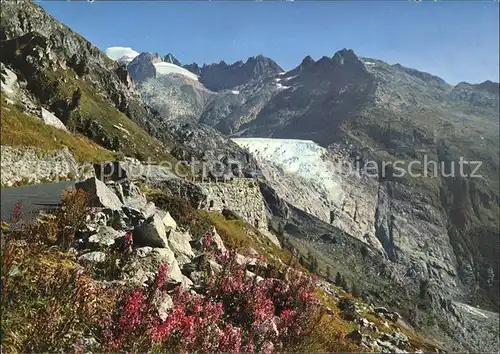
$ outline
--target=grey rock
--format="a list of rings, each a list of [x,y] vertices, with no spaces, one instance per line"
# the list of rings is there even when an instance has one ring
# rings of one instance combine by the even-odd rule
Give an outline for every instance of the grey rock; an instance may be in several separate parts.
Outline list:
[[[194,284],[199,285],[203,283],[206,278],[205,273],[206,272],[200,271],[194,271],[189,274],[189,278],[191,279]]]
[[[386,353],[386,352],[391,353],[407,353],[407,352],[399,348],[393,344],[389,342],[378,339],[376,340],[376,344],[381,350],[381,352]]]
[[[404,334],[400,332],[394,332],[392,333],[383,333],[381,337],[379,338],[383,341],[386,341],[396,346],[400,346],[407,345],[408,343],[408,337]]]
[[[168,316],[170,311],[174,305],[171,296],[166,293],[162,291],[163,292],[156,292],[153,298],[153,305],[156,306],[159,317],[164,321],[166,320]]]
[[[115,211],[121,210],[122,204],[116,194],[104,183],[96,178],[91,178],[84,181],[76,183],[75,188],[84,190],[87,194],[90,199],[91,206],[106,208]]]
[[[177,224],[170,214],[171,213],[161,210],[156,211],[161,218],[163,222],[165,227],[167,230],[170,229],[174,231],[178,230],[177,229]],[[190,240],[190,234],[189,236],[189,242]]]
[[[168,241],[164,224],[162,218],[158,214],[154,214],[153,216],[149,218],[144,222],[136,227],[133,232],[134,243],[141,246],[160,247],[168,247]]]
[[[134,283],[140,284],[151,283],[156,278],[158,271],[160,265],[168,265],[167,278],[167,282],[171,284],[188,284],[185,278],[182,274],[173,252],[168,248],[162,248],[142,247],[135,250],[132,258],[124,267],[123,274],[124,278]]]
[[[169,246],[172,250],[178,259],[178,261],[181,256],[183,260],[178,263],[183,264],[189,262],[195,255],[191,247],[190,243],[191,239],[191,235],[187,232],[183,232],[177,231],[171,228],[168,232],[168,242]]]
[[[92,252],[86,253],[78,257],[78,260],[84,262],[92,264],[97,264],[105,262],[106,258],[106,254],[103,252],[99,251],[96,251]]]
[[[40,114],[42,121],[46,124],[62,130],[68,130],[58,117],[55,116],[55,115],[44,108],[41,108],[41,114]]]
[[[264,280],[265,279],[248,270],[247,271],[246,269],[245,274],[248,278],[255,279],[255,282],[258,283]]]
[[[110,246],[114,244],[116,240],[124,236],[126,232],[121,232],[117,231],[112,228],[107,226],[103,226],[97,230],[97,233],[90,236],[88,242],[98,244],[104,246]]]

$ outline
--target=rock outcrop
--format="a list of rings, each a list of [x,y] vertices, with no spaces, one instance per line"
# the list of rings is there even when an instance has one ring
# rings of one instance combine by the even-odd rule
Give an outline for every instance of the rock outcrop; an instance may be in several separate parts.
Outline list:
[[[256,180],[252,179],[236,179],[226,183],[222,182],[216,183],[201,183],[200,186],[206,190],[206,209],[221,212],[225,209],[231,210],[244,220],[258,229],[268,230],[266,208]]]
[[[62,150],[58,151],[41,154],[35,149],[20,148],[5,146],[1,146],[1,183],[2,187],[9,187],[19,185],[32,184],[80,179],[85,179],[93,174],[92,168],[85,165],[79,165],[70,151],[66,148]]]

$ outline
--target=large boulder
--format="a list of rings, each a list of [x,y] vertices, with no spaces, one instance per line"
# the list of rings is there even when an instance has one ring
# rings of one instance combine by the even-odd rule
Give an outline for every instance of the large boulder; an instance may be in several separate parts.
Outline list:
[[[155,280],[160,265],[168,265],[167,276],[167,283],[172,284],[179,284],[188,285],[186,279],[182,274],[173,252],[168,247],[164,248],[141,247],[136,249],[128,263],[124,266],[124,270],[123,274],[125,279],[140,285],[145,284],[149,284]]]
[[[148,202],[146,197],[135,184],[129,181],[126,181],[122,183],[113,182],[113,187],[123,204],[123,210],[132,225],[137,225],[157,213],[158,211],[154,203]]]
[[[172,250],[177,258],[179,264],[189,263],[191,259],[195,257],[195,255],[191,247],[190,243],[191,239],[191,235],[187,232],[174,231],[174,229],[170,229],[168,233],[168,242],[169,246]]]
[[[133,225],[137,225],[152,217],[157,213],[157,209],[153,202],[147,203],[137,202],[137,200],[127,200],[122,209],[125,215],[129,220],[129,224]]]
[[[166,228],[169,229],[176,230],[177,228],[177,224],[170,214],[171,213],[162,210],[158,210],[157,212],[160,216],[161,217]]]
[[[46,124],[62,130],[67,130],[65,126],[59,118],[49,111],[43,108],[42,107],[40,117],[42,121]]]
[[[165,226],[163,220],[159,214],[155,214],[144,222],[136,227],[133,231],[134,244],[141,246],[159,247],[160,248],[164,247],[168,247],[168,241]]]
[[[121,202],[115,193],[104,183],[96,178],[90,178],[84,181],[76,183],[75,188],[84,190],[87,194],[89,196],[91,205],[95,207],[101,207],[109,209],[116,211],[121,210],[122,206]]]

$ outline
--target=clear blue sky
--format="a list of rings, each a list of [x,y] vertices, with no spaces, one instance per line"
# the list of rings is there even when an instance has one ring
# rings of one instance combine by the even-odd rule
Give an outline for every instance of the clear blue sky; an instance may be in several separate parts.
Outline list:
[[[102,49],[112,46],[131,47],[138,51],[149,51],[164,54],[171,52],[183,63],[211,63],[223,60],[229,63],[259,54],[271,57],[285,69],[294,68],[307,54],[318,60],[322,55],[331,56],[341,48],[351,48],[359,55],[383,60],[393,64],[397,63],[437,75],[453,84],[463,81],[475,83],[487,80],[499,81],[499,4],[492,1],[446,1],[417,3],[404,1],[314,2],[310,1],[280,2],[171,2],[143,1],[121,2],[117,1],[99,2],[38,2],[47,11]]]

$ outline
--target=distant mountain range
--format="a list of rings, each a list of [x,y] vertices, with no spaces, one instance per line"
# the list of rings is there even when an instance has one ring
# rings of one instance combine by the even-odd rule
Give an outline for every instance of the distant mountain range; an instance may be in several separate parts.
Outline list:
[[[18,102],[11,101],[27,112],[44,109],[51,112],[77,137],[83,135],[108,150],[140,159],[199,161],[210,165],[221,163],[229,169],[227,177],[259,177],[260,191],[268,203],[270,221],[285,228],[284,232],[353,279],[358,279],[372,298],[401,312],[405,319],[438,339],[446,338],[460,349],[471,348],[476,351],[492,351],[498,343],[497,317],[482,321],[454,306],[457,302],[497,311],[499,303],[499,147],[499,83],[488,81],[478,84],[461,83],[454,86],[431,74],[370,58],[359,57],[353,50],[343,49],[315,61],[307,55],[293,70],[285,71],[272,59],[259,55],[231,64],[183,64],[172,54],[139,53],[130,48],[112,47],[103,52],[32,3],[25,2],[22,7],[10,2],[2,4],[0,40],[2,77],[17,77],[19,82]],[[439,173],[435,178],[398,177],[392,164],[398,161],[406,168],[416,161],[419,173],[432,168],[421,163],[424,158],[435,163]],[[472,166],[465,166],[465,175],[445,176],[460,159],[482,162],[480,178],[471,178]],[[346,173],[337,166],[366,165],[373,162],[380,172],[372,176],[362,173]],[[335,254],[337,241],[354,239],[347,253]],[[373,250],[378,263],[365,263],[362,258],[363,247]],[[422,304],[419,293],[423,284],[430,295],[430,304]],[[233,167],[236,163],[244,169],[240,175]]]
[[[378,182],[378,196],[374,194],[375,201],[364,201],[373,207],[368,220],[360,221],[361,210],[355,218],[357,224],[365,222],[373,225],[368,234],[376,238],[391,258],[415,267],[415,258],[427,263],[425,274],[432,274],[433,262],[426,251],[416,253],[405,248],[416,238],[431,237],[434,243],[449,245],[437,251],[450,262],[436,269],[440,283],[447,283],[451,269],[457,269],[457,275],[469,288],[481,283],[485,291],[478,301],[482,303],[486,297],[498,305],[498,297],[493,290],[493,284],[498,284],[498,274],[491,280],[484,269],[497,269],[499,264],[487,245],[498,249],[498,186],[499,84],[489,81],[478,84],[461,83],[454,86],[434,75],[398,65],[391,65],[376,59],[359,57],[351,49],[342,49],[330,57],[325,56],[316,61],[307,55],[295,69],[285,72],[271,59],[259,55],[230,65],[224,62],[201,66],[194,64],[179,66],[179,61],[169,54],[169,65],[177,64],[175,71],[153,73],[152,68],[161,65],[162,58],[148,54],[140,54],[127,66],[132,79],[139,72],[150,72],[134,80],[144,100],[161,113],[163,117],[174,125],[201,123],[213,127],[228,137],[271,138],[311,140],[334,153],[344,147],[351,151],[350,156],[379,162],[401,160],[407,164],[425,154],[445,170],[461,157],[481,159],[483,180],[468,179],[460,176],[430,180],[410,177],[392,178],[390,168]],[[301,205],[327,220],[333,209],[342,209],[342,199],[328,199],[329,206],[319,210],[306,202]],[[409,190],[413,195],[409,211],[416,204],[427,205],[425,215],[408,217],[401,213]],[[390,214],[384,214],[379,204],[383,193],[388,193]]]

